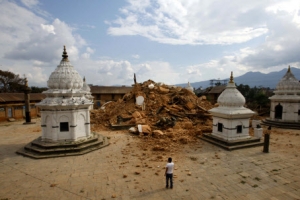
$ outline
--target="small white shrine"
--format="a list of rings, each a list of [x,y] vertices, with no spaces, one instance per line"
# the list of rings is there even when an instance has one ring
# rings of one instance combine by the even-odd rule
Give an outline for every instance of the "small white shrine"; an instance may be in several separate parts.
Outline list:
[[[191,85],[189,81],[188,84],[185,88],[193,93],[194,93],[194,89]]]
[[[279,122],[300,122],[300,84],[299,80],[297,80],[291,71],[290,67],[289,65],[287,72],[279,82],[277,85],[276,90],[273,92],[276,94],[269,98],[271,100],[270,119],[271,120]]]
[[[243,95],[237,90],[234,82],[232,73],[231,71],[231,75],[229,83],[227,85],[226,89],[222,92],[217,101],[219,106],[208,111],[212,114],[213,120],[213,130],[211,135],[226,141],[231,141],[247,139],[252,138],[249,134],[249,122],[250,118],[254,113],[253,111],[244,107],[245,103],[245,99]]]
[[[59,141],[72,141],[85,140],[91,136],[90,125],[90,117],[89,108],[93,105],[93,101],[91,97],[90,89],[88,86],[71,64],[68,59],[68,55],[64,46],[64,49],[61,62],[50,76],[47,84],[49,89],[42,93],[46,94],[46,98],[36,105],[41,109],[42,141],[58,142]]]
[[[95,132],[91,132],[90,127],[90,109],[92,109],[93,102],[93,98],[90,91],[90,87],[86,84],[85,79],[82,79],[78,73],[70,63],[68,57],[65,47],[64,49],[61,62],[50,76],[47,83],[49,89],[42,93],[46,94],[46,98],[36,105],[41,109],[41,123],[42,131],[41,136],[29,143],[24,147],[19,149],[16,153],[33,158],[47,158],[67,156],[79,156],[110,145],[109,138]]]

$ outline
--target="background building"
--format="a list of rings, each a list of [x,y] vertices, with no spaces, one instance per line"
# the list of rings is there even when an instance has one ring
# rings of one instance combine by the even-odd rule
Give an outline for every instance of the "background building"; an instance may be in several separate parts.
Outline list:
[[[24,93],[0,93],[0,121],[6,121],[11,118],[14,119],[23,119],[25,116],[25,104]],[[31,117],[34,118],[38,116],[39,114],[39,108],[37,108],[35,104],[39,102],[45,98],[46,96],[45,94],[37,93],[31,93],[30,96],[30,108],[31,106],[30,113]]]

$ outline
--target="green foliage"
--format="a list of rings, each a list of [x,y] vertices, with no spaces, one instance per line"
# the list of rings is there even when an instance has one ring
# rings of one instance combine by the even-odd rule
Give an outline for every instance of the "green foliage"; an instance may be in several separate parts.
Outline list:
[[[17,75],[9,71],[4,71],[0,70],[0,92],[3,93],[21,92],[25,91],[24,90],[25,78],[20,78],[19,75]]]
[[[256,87],[250,88],[249,85],[245,85],[241,84],[237,86],[237,88],[242,94],[245,97],[246,101],[247,104],[249,108],[254,109],[264,107],[268,107],[270,102],[268,98],[272,95],[272,90],[271,92],[270,88]]]
[[[31,89],[31,93],[42,93],[42,92],[47,90],[49,88],[44,87],[40,87],[32,86]]]

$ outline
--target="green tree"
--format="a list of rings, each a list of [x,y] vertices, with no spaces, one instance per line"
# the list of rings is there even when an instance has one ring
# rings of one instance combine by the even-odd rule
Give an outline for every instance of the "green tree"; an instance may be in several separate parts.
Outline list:
[[[260,106],[265,107],[269,102],[268,96],[261,91],[259,91],[254,97],[255,102]]]
[[[31,89],[31,93],[42,93],[42,92],[47,90],[49,88],[44,87],[40,87],[32,86]]]
[[[270,88],[256,87],[250,88],[249,85],[245,85],[241,84],[237,86],[237,88],[242,94],[245,98],[247,105],[250,109],[255,109],[259,108],[261,111],[261,108],[268,107],[269,107],[269,99],[268,99],[272,94]]]
[[[20,78],[20,76],[13,73],[9,71],[4,71],[0,70],[0,92],[3,93],[21,92],[23,92],[25,83],[25,78]]]

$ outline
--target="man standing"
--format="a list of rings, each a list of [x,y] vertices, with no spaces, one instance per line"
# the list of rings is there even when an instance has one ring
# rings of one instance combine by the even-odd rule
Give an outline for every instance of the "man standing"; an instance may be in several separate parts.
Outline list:
[[[168,188],[169,186],[169,179],[170,181],[170,188],[172,189],[173,187],[173,175],[174,163],[172,162],[172,158],[170,158],[172,157],[168,158],[168,162],[166,166],[165,174],[166,178],[166,188]]]

